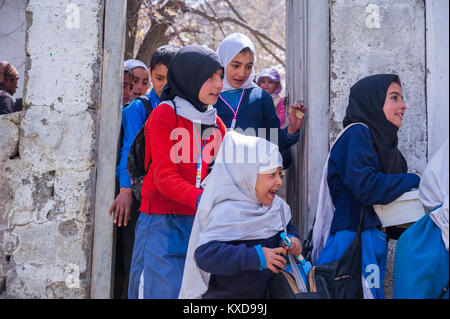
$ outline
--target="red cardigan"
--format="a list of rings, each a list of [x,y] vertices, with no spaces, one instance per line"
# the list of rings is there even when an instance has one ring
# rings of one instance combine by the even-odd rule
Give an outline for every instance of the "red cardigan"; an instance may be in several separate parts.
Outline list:
[[[164,214],[173,213],[185,215],[194,215],[196,211],[196,205],[198,197],[204,191],[195,187],[197,167],[197,160],[199,152],[193,132],[193,125],[191,121],[178,115],[176,120],[174,109],[169,104],[161,104],[154,109],[145,125],[145,140],[146,146],[145,159],[146,165],[151,157],[152,161],[148,172],[144,179],[141,192],[141,202],[140,211],[149,214]],[[218,116],[216,122],[218,127],[206,142],[202,152],[203,158],[201,181],[208,175],[208,166],[211,162],[212,156],[217,154],[226,131],[226,127]],[[204,141],[197,134],[201,147]]]

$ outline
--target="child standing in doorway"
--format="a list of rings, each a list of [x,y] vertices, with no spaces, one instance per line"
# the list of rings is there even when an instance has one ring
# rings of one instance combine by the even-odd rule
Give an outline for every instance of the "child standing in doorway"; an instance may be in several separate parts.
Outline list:
[[[162,89],[167,82],[167,70],[170,62],[174,55],[178,52],[178,48],[171,46],[162,46],[156,50],[151,59],[149,72],[144,63],[138,60],[129,60],[125,61],[125,69],[131,70],[133,79],[133,93],[137,93],[138,98],[132,94],[130,103],[125,106],[122,111],[122,133],[119,142],[120,147],[119,156],[119,163],[116,170],[116,175],[120,190],[109,211],[109,216],[114,212],[113,222],[118,226],[116,240],[117,244],[116,248],[117,250],[116,255],[118,259],[116,265],[116,274],[123,273],[123,288],[120,293],[122,298],[126,298],[128,293],[128,279],[132,255],[132,251],[134,242],[135,226],[139,216],[139,206],[140,198],[135,198],[132,193],[131,182],[127,169],[127,160],[130,148],[138,132],[144,125],[149,115],[160,103],[159,96],[161,95]],[[152,90],[145,96],[141,96],[147,91],[150,78],[152,85]],[[117,277],[116,282],[121,281]],[[127,76],[124,75],[124,82]]]
[[[217,51],[225,68],[224,87],[218,101],[214,107],[217,109],[218,114],[228,129],[239,129],[247,135],[260,135],[259,130],[264,130],[266,135],[261,137],[271,140],[271,133],[277,133],[277,137],[272,142],[278,145],[283,158],[283,168],[288,168],[290,164],[290,159],[288,149],[299,140],[299,131],[303,123],[303,119],[295,117],[296,109],[306,113],[306,107],[299,105],[292,105],[293,111],[289,116],[289,126],[283,129],[280,128],[280,121],[276,113],[272,98],[269,94],[254,83],[255,77],[254,65],[256,57],[256,52],[253,43],[246,35],[239,33],[233,33],[225,38],[220,44]]]
[[[216,103],[222,88],[223,68],[219,58],[215,52],[202,46],[193,45],[184,47],[172,58],[168,69],[167,84],[164,88],[161,97],[162,102],[152,113],[145,125],[146,165],[151,161],[149,170],[143,181],[141,211],[136,228],[136,234],[130,275],[129,298],[173,299],[178,297],[184,265],[188,242],[197,206],[203,190],[200,183],[208,173],[208,167],[219,148],[225,133],[225,127],[212,105]]]
[[[262,138],[242,135],[236,132],[229,132],[225,137],[211,173],[205,182],[205,190],[198,208],[189,245],[180,298],[219,298],[223,299],[238,298],[265,298],[271,272],[278,272],[278,268],[285,269],[286,263],[285,254],[299,255],[302,247],[291,219],[290,207],[276,194],[282,184],[282,159],[277,146]],[[280,235],[284,229],[282,218],[288,223],[286,228],[292,244],[289,248],[281,244]]]
[[[257,82],[258,86],[263,89],[271,95],[274,103],[276,112],[278,117],[280,121],[281,128],[284,128],[286,123],[285,114],[286,113],[285,106],[285,99],[280,96],[282,89],[280,74],[275,69],[271,68],[267,68],[262,71],[258,78]]]

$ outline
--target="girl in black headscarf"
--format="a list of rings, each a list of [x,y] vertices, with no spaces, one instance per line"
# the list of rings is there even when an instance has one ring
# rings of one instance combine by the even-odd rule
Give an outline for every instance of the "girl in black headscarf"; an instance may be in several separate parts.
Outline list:
[[[381,231],[381,223],[374,211],[372,204],[388,204],[406,192],[419,185],[419,175],[407,173],[407,163],[398,148],[397,132],[401,126],[406,106],[403,101],[401,82],[398,76],[389,74],[379,74],[360,79],[350,90],[349,103],[343,124],[345,129],[337,139],[330,152],[322,183],[319,204],[323,209],[317,212],[314,233],[317,225],[322,225],[321,233],[314,246],[313,257],[318,265],[339,259],[355,238],[360,219],[361,206],[364,211],[362,239],[362,273],[365,279],[363,283],[364,297],[384,298],[383,285],[387,256],[387,247],[386,234]],[[329,206],[328,213],[323,211]],[[325,205],[327,201],[333,205]]]
[[[216,53],[201,46],[192,45],[181,49],[171,60],[168,70],[168,82],[161,95],[161,104],[153,110],[145,125],[146,165],[151,161],[150,169],[144,179],[141,194],[141,213],[137,224],[130,275],[129,298],[156,298],[173,299],[178,297],[189,238],[197,206],[202,193],[201,182],[206,176],[214,154],[218,150],[226,129],[212,105],[216,103],[223,85],[223,68]]]

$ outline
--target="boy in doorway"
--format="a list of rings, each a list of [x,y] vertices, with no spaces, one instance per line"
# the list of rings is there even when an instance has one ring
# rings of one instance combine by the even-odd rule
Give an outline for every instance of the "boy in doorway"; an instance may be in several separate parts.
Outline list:
[[[108,214],[111,215],[114,211],[114,223],[118,225],[117,240],[117,249],[116,258],[119,269],[123,269],[124,276],[123,285],[120,294],[121,298],[127,298],[128,281],[132,252],[134,241],[134,230],[139,214],[140,199],[133,198],[130,178],[126,167],[129,150],[136,135],[147,120],[146,114],[147,114],[143,100],[147,99],[150,104],[152,110],[158,106],[160,102],[159,97],[163,88],[167,82],[167,73],[169,64],[173,56],[178,52],[178,48],[168,45],[158,48],[152,57],[150,65],[150,77],[153,87],[149,94],[144,97],[134,99],[131,103],[122,110],[122,124],[123,138],[121,142],[119,166],[118,164],[116,171],[116,176],[119,181],[120,187],[120,191],[113,203]],[[132,92],[134,93],[136,89],[136,80],[135,87]]]
[[[134,77],[132,72],[129,68],[125,66],[124,68],[123,85],[122,90],[123,88],[122,95],[122,107],[126,107],[132,101],[132,97],[134,84]]]

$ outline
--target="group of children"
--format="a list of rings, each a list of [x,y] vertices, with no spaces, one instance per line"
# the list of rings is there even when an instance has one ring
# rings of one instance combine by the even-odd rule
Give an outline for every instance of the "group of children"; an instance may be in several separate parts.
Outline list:
[[[264,70],[257,79],[255,73],[256,52],[251,40],[240,32],[225,37],[215,52],[202,46],[191,45],[180,49],[168,46],[158,49],[152,59],[149,71],[141,61],[131,60],[125,61],[125,74],[132,73],[133,83],[124,81],[124,90],[134,86],[128,93],[133,101],[122,109],[123,135],[117,174],[121,189],[108,214],[114,213],[114,222],[131,228],[128,246],[134,241],[129,268],[128,298],[265,298],[271,272],[276,273],[287,265],[286,255],[298,256],[303,248],[291,219],[290,207],[276,194],[282,184],[282,169],[289,165],[289,147],[297,142],[304,118],[296,116],[297,111],[306,112],[304,105],[292,105],[286,116],[284,101],[279,99],[281,88],[279,74],[274,70]],[[361,204],[364,208],[362,270],[365,277],[365,265],[374,264],[379,266],[383,279],[387,253],[386,235],[371,205],[389,203],[402,194],[419,185],[419,175],[407,173],[406,162],[397,147],[397,135],[405,110],[400,79],[394,75],[375,75],[361,80],[352,87],[343,132],[332,148],[324,170],[319,207],[326,207],[315,216],[313,262],[318,265],[340,258],[355,236]],[[145,129],[145,163],[151,165],[143,181],[140,199],[133,199],[130,179],[126,170],[126,160],[133,138],[143,125]],[[383,298],[382,286],[366,289],[364,297]],[[148,112],[142,96],[148,88],[150,79],[154,88],[147,96],[152,106]],[[287,232],[291,245],[287,246],[280,237],[282,231]]]

